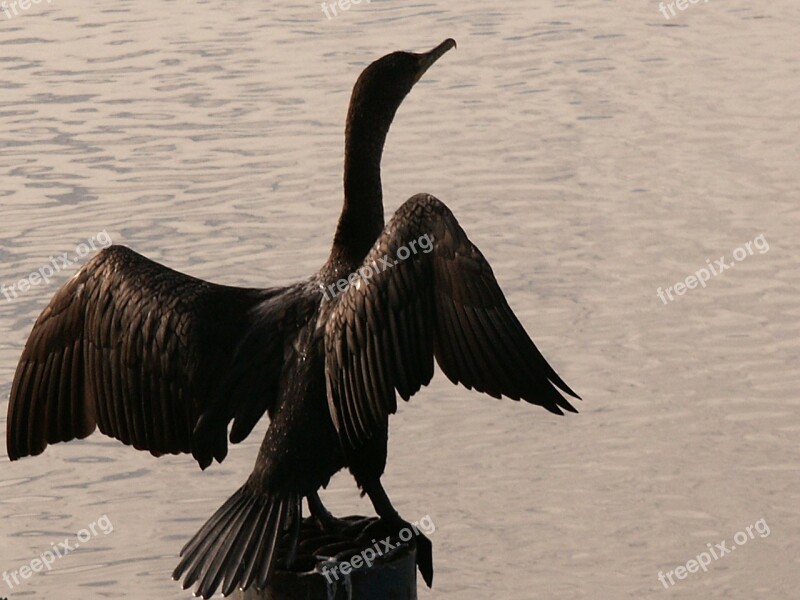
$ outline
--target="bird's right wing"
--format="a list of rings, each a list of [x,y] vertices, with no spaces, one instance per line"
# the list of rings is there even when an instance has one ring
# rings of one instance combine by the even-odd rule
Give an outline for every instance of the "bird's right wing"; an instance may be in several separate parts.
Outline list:
[[[249,432],[268,406],[282,363],[282,336],[257,319],[258,307],[280,292],[279,288],[260,290],[216,285],[178,272],[148,259],[123,246],[110,246],[91,259],[55,295],[35,323],[16,370],[9,401],[7,425],[7,450],[11,460],[41,453],[48,444],[87,436],[95,429],[156,456],[167,453],[191,452],[204,469],[214,458],[221,462],[227,451],[227,425],[233,417],[238,439]],[[238,380],[226,379],[241,340],[261,326],[260,352],[238,357]],[[202,416],[203,426],[195,429]]]
[[[449,209],[433,196],[419,193],[399,208],[363,263],[360,275],[337,298],[325,328],[326,372],[329,407],[336,428],[345,447],[356,447],[386,427],[388,416],[396,411],[395,389],[406,400],[432,379],[434,357],[449,380],[498,398],[503,396],[539,405],[556,414],[575,410],[559,390],[579,398],[547,363],[510,308],[486,259],[468,238]]]

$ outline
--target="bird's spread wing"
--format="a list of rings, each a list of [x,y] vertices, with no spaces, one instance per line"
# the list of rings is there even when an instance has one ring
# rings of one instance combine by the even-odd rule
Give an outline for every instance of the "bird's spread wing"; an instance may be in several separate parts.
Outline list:
[[[578,397],[549,366],[508,305],[487,261],[466,235],[448,208],[433,196],[421,194],[410,198],[395,214],[365,260],[357,278],[338,296],[325,330],[326,376],[330,412],[343,443],[353,448],[385,428],[390,414],[397,410],[395,390],[406,400],[432,379],[434,355],[445,375],[452,381],[499,398],[503,396],[539,405],[554,413],[577,412],[559,391]]]
[[[10,395],[7,424],[7,448],[10,459],[42,453],[47,444],[88,436],[97,426],[104,433],[152,454],[191,452],[204,469],[214,458],[221,462],[227,451],[227,424],[236,417],[235,428],[248,433],[267,407],[282,361],[279,336],[266,331],[260,356],[249,356],[250,369],[240,370],[237,382],[225,378],[244,332],[253,330],[253,311],[280,290],[245,289],[215,285],[169,269],[122,246],[112,246],[99,253],[57,292],[35,323],[16,371]],[[205,425],[194,430],[202,415]]]

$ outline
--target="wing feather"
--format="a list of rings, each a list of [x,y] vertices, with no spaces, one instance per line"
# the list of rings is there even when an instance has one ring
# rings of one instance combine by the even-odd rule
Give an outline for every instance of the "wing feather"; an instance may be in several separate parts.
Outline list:
[[[329,406],[337,430],[345,446],[356,447],[385,428],[386,419],[397,409],[396,393],[407,400],[432,379],[434,357],[449,380],[498,398],[523,399],[558,414],[575,410],[562,393],[578,398],[546,361],[511,310],[486,259],[468,238],[446,205],[430,195],[417,195],[408,200],[397,212],[362,264],[375,266],[381,258],[394,258],[405,246],[408,259],[394,261],[391,267],[378,270],[367,280],[361,274],[334,300],[325,331],[325,364]],[[432,246],[419,253],[423,237],[427,236]],[[415,241],[421,244],[409,253]]]
[[[287,288],[260,290],[215,285],[169,269],[121,246],[112,246],[100,252],[57,292],[35,323],[19,363],[12,386],[8,412],[7,446],[10,459],[41,453],[48,444],[88,436],[97,426],[102,432],[136,448],[149,450],[153,454],[191,452],[202,466],[225,457],[227,424],[236,415],[240,432],[248,432],[270,405],[282,364],[282,334],[274,319],[259,318]],[[265,349],[253,359],[244,359],[239,351],[244,339]],[[246,385],[225,376],[234,363],[243,363],[236,374]],[[206,416],[206,430],[194,431],[201,416]]]

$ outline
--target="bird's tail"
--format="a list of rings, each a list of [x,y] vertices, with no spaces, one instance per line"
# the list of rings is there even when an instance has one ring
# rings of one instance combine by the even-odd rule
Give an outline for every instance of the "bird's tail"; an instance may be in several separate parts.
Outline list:
[[[252,489],[249,484],[245,484],[226,501],[182,549],[180,562],[173,573],[173,579],[179,580],[183,577],[183,590],[197,583],[194,595],[209,599],[222,583],[222,595],[228,595],[238,588],[245,590],[254,584],[259,591],[265,588],[276,563],[279,545],[286,530],[294,525],[294,530],[288,534],[289,549],[287,553],[291,558],[296,547],[301,517],[301,497],[297,494],[270,495]]]

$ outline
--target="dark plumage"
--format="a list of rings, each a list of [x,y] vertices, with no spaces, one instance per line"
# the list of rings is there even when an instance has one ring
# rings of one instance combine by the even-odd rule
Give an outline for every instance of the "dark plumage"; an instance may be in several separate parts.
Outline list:
[[[343,209],[328,262],[308,280],[286,287],[258,290],[215,285],[171,270],[119,245],[101,251],[58,291],[35,323],[15,374],[8,411],[7,446],[10,459],[42,453],[47,444],[89,436],[95,429],[154,455],[191,452],[202,468],[226,457],[228,424],[232,444],[245,438],[266,410],[271,421],[251,476],[186,545],[174,576],[206,598],[221,586],[225,595],[238,588],[264,588],[274,567],[278,542],[288,529],[290,558],[305,496],[313,515],[332,528],[337,524],[316,495],[337,471],[347,466],[382,518],[399,527],[404,525],[379,483],[385,465],[389,415],[396,411],[396,391],[406,400],[432,379],[435,359],[449,380],[496,397],[523,399],[558,414],[575,410],[559,391],[578,397],[547,364],[508,305],[486,260],[465,234],[448,207],[428,194],[415,195],[403,204],[384,228],[380,163],[385,137],[398,106],[425,70],[456,43],[448,40],[426,54],[395,52],[367,66],[354,87],[347,120]],[[429,586],[432,578],[431,544],[422,536],[418,540],[418,565]],[[388,268],[381,258],[404,258],[402,250],[425,238],[431,242]],[[335,283],[350,276],[350,284],[339,294]],[[365,266],[374,267],[371,274],[350,275]]]

